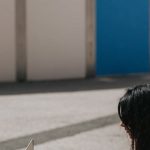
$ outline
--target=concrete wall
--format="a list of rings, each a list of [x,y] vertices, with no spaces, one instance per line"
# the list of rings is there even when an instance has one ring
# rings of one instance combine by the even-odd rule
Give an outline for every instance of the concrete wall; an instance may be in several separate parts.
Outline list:
[[[93,43],[93,25],[91,24],[92,20],[92,11],[94,7],[92,0],[0,0],[0,71],[0,82],[11,81],[16,81],[45,80],[61,79],[78,78],[84,78],[91,69],[92,68],[88,66],[93,66],[93,61],[94,55],[92,47]]]
[[[15,81],[15,71],[16,73],[15,64],[16,66],[15,57],[15,1],[13,0],[0,0],[0,82],[5,81]]]
[[[146,73],[150,72],[150,68],[149,37],[149,0],[140,1],[142,0],[128,0],[124,1],[120,0],[109,1],[105,0],[97,0],[96,6],[97,8],[97,56],[97,75],[120,75],[129,74],[142,73]]]
[[[27,0],[27,80],[38,80],[57,79],[74,78],[85,77],[86,71],[86,0]]]

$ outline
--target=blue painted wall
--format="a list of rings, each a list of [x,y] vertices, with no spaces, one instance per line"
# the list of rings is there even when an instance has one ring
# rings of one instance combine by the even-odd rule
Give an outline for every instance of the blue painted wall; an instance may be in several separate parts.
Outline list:
[[[97,0],[97,5],[96,3],[97,11],[97,64],[96,68],[97,72],[97,75],[101,75],[126,74],[130,73],[149,72],[149,62],[148,39],[148,0]]]

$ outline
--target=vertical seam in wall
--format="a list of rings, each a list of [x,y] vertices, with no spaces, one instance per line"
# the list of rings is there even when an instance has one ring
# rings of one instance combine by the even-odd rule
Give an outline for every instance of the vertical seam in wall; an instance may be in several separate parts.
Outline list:
[[[95,4],[96,6],[96,0],[86,0],[86,53],[87,51],[86,56],[86,77],[94,77],[96,74],[96,39],[95,35],[96,23],[95,24],[96,17],[95,19],[96,15],[96,9]]]
[[[26,63],[27,59],[26,52],[26,0],[15,0],[16,12],[16,75],[17,81],[22,82],[22,81],[26,81]]]

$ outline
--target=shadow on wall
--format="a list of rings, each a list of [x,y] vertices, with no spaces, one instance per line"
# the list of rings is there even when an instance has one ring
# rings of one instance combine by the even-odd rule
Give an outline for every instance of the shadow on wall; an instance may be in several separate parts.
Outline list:
[[[46,81],[36,82],[16,83],[1,83],[0,86],[0,95],[22,94],[39,93],[59,92],[70,92],[81,91],[96,90],[109,89],[124,88],[132,86],[137,84],[148,83],[150,80],[150,74],[145,74],[147,75],[138,75],[122,76],[104,77],[89,79],[79,79],[71,80],[51,81]]]

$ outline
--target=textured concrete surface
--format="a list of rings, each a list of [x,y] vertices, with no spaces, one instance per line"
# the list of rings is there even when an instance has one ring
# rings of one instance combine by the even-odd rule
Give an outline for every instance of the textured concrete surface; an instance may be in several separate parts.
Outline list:
[[[115,86],[126,79],[118,80],[114,82],[114,79],[105,78],[105,80],[99,79],[94,81],[90,80],[84,81],[67,81],[55,83],[56,82],[32,83],[15,85],[17,84],[1,84],[0,89],[0,150],[24,150],[31,138],[35,139],[35,150],[106,150],[121,150],[119,149],[125,150],[129,149],[129,139],[119,125],[119,120],[117,114],[117,105],[119,98],[123,95],[125,87],[129,85],[121,86]],[[141,83],[136,77],[136,81],[129,79],[135,84]],[[109,86],[102,86],[106,83]],[[133,83],[129,82],[130,87]]]

